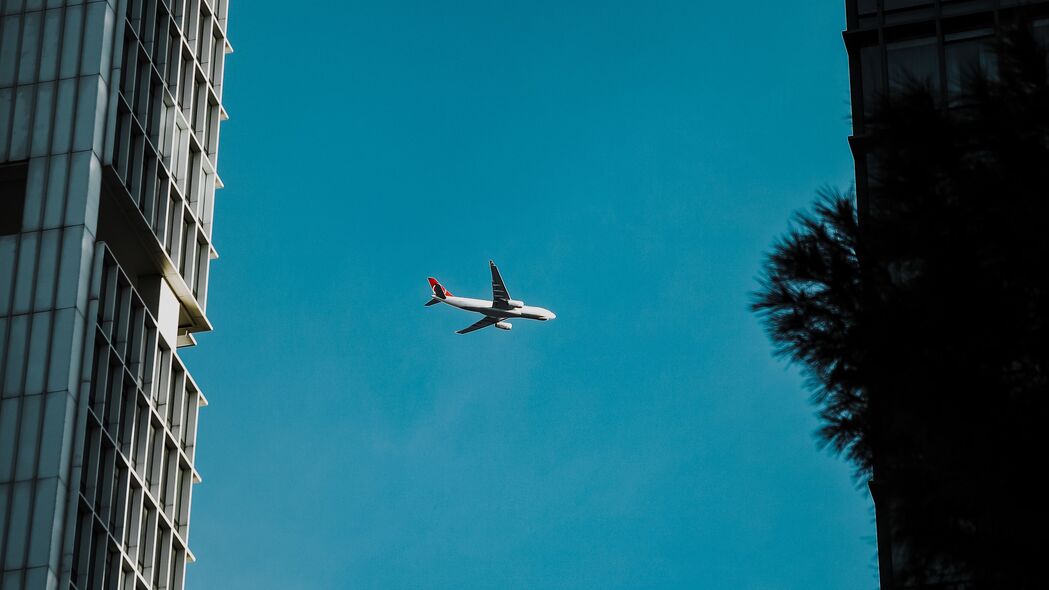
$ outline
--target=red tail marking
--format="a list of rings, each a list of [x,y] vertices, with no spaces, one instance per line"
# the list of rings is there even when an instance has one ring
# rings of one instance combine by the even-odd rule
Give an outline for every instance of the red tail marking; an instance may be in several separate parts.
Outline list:
[[[446,289],[433,277],[428,277],[428,281],[431,287],[440,287],[447,298],[451,296],[453,294]]]

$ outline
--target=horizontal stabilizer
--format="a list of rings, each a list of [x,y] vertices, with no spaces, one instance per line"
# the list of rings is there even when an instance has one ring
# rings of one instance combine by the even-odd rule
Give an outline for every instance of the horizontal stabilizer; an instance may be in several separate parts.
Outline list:
[[[427,302],[424,306],[431,306],[440,303],[439,299],[434,298]]]

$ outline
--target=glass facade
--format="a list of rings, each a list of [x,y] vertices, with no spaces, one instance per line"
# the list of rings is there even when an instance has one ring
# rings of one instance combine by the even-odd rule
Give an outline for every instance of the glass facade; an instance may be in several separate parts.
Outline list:
[[[140,574],[155,581],[174,581],[174,585],[153,587],[181,588],[188,549],[188,527],[191,483],[201,480],[193,466],[198,410],[205,401],[176,354],[158,335],[157,323],[104,243],[97,245],[95,281],[92,286],[94,355],[88,391],[89,397],[73,551],[74,576],[69,588],[123,588]]]
[[[198,412],[207,402],[178,355],[178,347],[194,345],[193,333],[212,329],[206,313],[209,266],[215,255],[211,232],[216,188],[223,186],[217,173],[224,58],[231,50],[226,36],[227,0],[127,0],[119,2],[17,0],[0,3],[0,588],[6,590],[135,588],[181,590],[186,566],[194,560],[188,544],[192,488],[201,479],[194,466]]]

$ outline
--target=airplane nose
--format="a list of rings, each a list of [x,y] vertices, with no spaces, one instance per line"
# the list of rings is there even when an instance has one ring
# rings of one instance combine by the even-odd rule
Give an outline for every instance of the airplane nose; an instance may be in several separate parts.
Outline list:
[[[551,320],[556,318],[556,315],[552,312],[548,312],[547,319],[551,319]]]

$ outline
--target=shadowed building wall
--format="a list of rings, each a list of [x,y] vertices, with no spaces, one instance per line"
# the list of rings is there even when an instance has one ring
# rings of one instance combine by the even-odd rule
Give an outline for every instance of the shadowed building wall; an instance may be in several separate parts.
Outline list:
[[[871,190],[877,186],[876,154],[870,146],[867,121],[882,100],[891,100],[893,95],[911,82],[927,83],[940,103],[949,108],[963,90],[966,75],[975,66],[994,76],[997,66],[993,50],[988,43],[1008,25],[1028,23],[1044,42],[1049,40],[1049,2],[1042,0],[846,0],[847,26],[844,37],[849,57],[853,134],[850,138],[856,168],[856,188],[861,222],[872,209]],[[901,564],[907,560],[906,551],[892,539],[893,492],[879,481],[877,455],[875,451],[875,471],[870,487],[876,510],[877,538],[881,587],[890,590],[908,587],[900,582]],[[929,587],[959,590],[973,587],[965,580],[943,580]]]
[[[200,479],[194,465],[197,412],[207,402],[179,359],[177,347],[194,345],[193,333],[212,329],[206,315],[208,267],[216,255],[211,238],[214,196],[221,183],[216,173],[224,54],[232,51],[226,39],[227,0],[0,0],[0,447],[0,586],[5,590],[56,588],[183,588],[185,565],[193,560],[188,543],[191,488]]]
[[[844,37],[849,57],[853,134],[850,140],[856,164],[857,191],[862,209],[866,207],[870,182],[877,181],[865,142],[867,131],[865,122],[881,100],[912,80],[928,83],[944,104],[949,104],[961,92],[967,69],[975,63],[993,73],[995,66],[993,52],[987,43],[1006,25],[1025,21],[1031,23],[1042,36],[1049,38],[1049,2],[1042,0],[847,0],[847,27]]]

